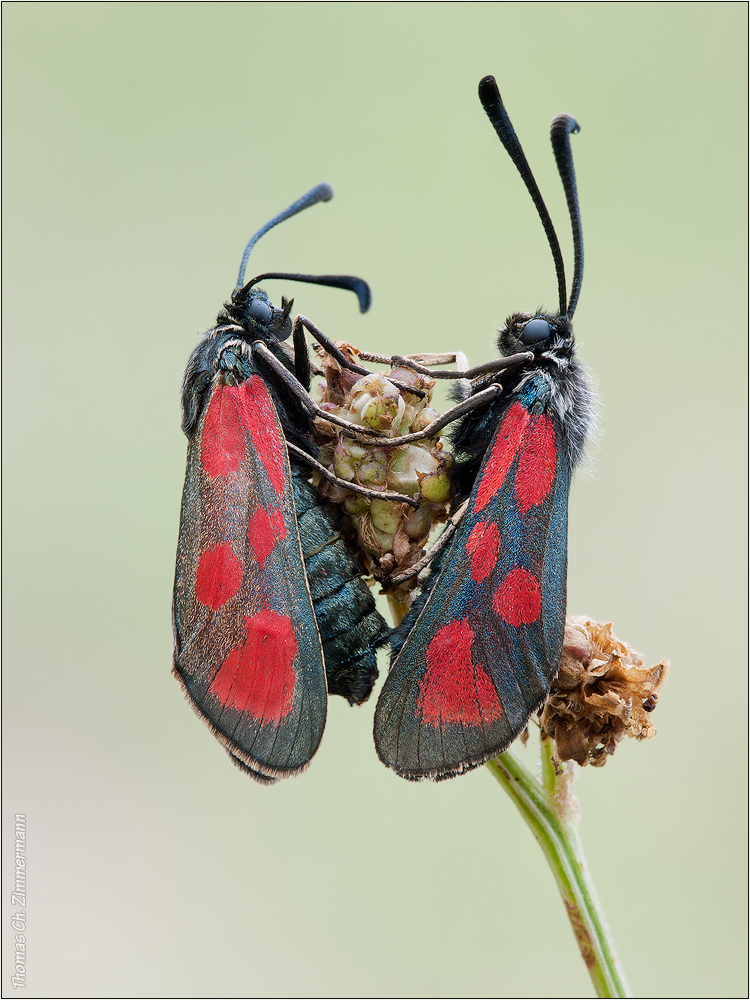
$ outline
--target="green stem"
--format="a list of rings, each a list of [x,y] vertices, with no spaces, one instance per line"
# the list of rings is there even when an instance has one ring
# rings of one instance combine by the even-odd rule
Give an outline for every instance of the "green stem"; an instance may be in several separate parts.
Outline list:
[[[551,740],[542,740],[542,785],[529,773],[511,749],[488,762],[487,766],[515,803],[540,845],[554,874],[582,956],[599,997],[631,997],[605,917],[595,891],[578,834],[578,804],[572,789],[573,768],[569,766],[556,771],[552,758]]]

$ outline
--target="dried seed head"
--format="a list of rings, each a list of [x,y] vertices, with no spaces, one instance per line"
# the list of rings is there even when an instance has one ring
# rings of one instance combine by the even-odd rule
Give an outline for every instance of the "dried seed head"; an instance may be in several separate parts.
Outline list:
[[[599,623],[582,616],[567,618],[561,665],[541,714],[541,729],[556,741],[556,756],[559,761],[573,760],[582,765],[603,766],[625,734],[640,740],[652,738],[657,733],[649,718],[668,675],[668,660],[649,668],[644,667],[642,657],[614,634],[611,623]]]
[[[417,511],[404,504],[361,498],[316,477],[312,478],[319,491],[340,515],[366,569],[383,584],[386,591],[397,600],[407,600],[408,591],[416,585],[416,577],[397,587],[388,587],[387,577],[414,564],[421,558],[431,529],[449,517],[451,493],[450,472],[454,460],[437,435],[407,445],[388,447],[387,438],[423,431],[439,414],[429,405],[435,381],[400,366],[387,375],[375,373],[361,377],[343,368],[322,349],[317,349],[320,365],[325,375],[325,383],[320,386],[321,408],[366,429],[384,434],[382,445],[365,445],[340,433],[335,425],[318,418],[315,422],[315,436],[321,450],[320,461],[342,479],[375,489],[394,491],[421,500]],[[349,344],[337,342],[337,346],[352,363],[358,363],[359,352]],[[408,391],[409,386],[419,391],[419,395]]]

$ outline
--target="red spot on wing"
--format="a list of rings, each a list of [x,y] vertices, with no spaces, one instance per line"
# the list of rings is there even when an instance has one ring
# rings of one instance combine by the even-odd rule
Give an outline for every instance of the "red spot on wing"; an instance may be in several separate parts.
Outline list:
[[[541,593],[538,581],[529,571],[522,567],[514,566],[504,579],[493,597],[493,607],[498,616],[513,627],[532,624],[541,617]]]
[[[206,416],[201,443],[201,461],[206,474],[212,478],[236,471],[245,457],[246,447],[242,415],[238,406],[235,387],[219,386],[212,396]]]
[[[523,516],[532,507],[540,503],[548,496],[554,482],[556,474],[557,446],[555,428],[552,420],[546,415],[533,416],[523,443],[515,479],[515,489],[519,513]]]
[[[283,494],[286,478],[286,447],[280,429],[273,401],[265,384],[259,376],[254,375],[239,387],[240,399],[244,410],[246,424],[258,454],[264,465],[271,483],[277,494]]]
[[[214,678],[209,689],[223,705],[251,715],[256,722],[278,724],[292,708],[295,679],[294,661],[297,655],[298,645],[291,622],[288,618],[268,609],[263,609],[251,618],[246,618],[246,636],[229,654]]]
[[[285,538],[287,534],[287,530],[284,518],[284,513],[280,508],[275,508],[269,511],[269,517],[275,534],[278,539]]]
[[[494,441],[491,454],[483,469],[476,494],[474,510],[479,511],[485,507],[502,487],[505,478],[519,448],[522,435],[532,415],[518,402],[511,405],[503,419]]]
[[[248,529],[248,540],[251,548],[261,566],[266,558],[273,550],[278,540],[287,536],[286,527],[283,517],[283,512],[279,509],[273,509],[268,512],[263,508],[258,508],[250,519]]]
[[[465,619],[457,619],[441,628],[432,639],[426,653],[427,668],[420,683],[417,706],[424,722],[435,727],[445,724],[459,724],[474,726],[494,721],[502,714],[496,691],[482,666],[471,661],[471,645],[475,634]]]
[[[500,532],[496,523],[480,521],[472,530],[467,540],[466,545],[467,552],[471,555],[471,564],[470,569],[471,575],[475,582],[480,583],[490,574],[497,561],[501,546]]]
[[[239,591],[242,583],[243,569],[241,561],[226,542],[204,552],[200,558],[197,571],[195,592],[197,600],[215,610],[220,608]]]
[[[477,549],[487,528],[487,522],[483,521],[479,521],[472,530],[466,542],[466,549],[469,554],[473,554]]]

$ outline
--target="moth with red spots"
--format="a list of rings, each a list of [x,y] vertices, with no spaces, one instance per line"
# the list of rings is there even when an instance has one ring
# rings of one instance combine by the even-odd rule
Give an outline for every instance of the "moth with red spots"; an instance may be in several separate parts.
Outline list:
[[[235,291],[189,359],[183,383],[183,428],[189,440],[175,576],[173,611],[175,642],[173,671],[195,709],[241,769],[265,784],[304,769],[319,746],[325,724],[328,693],[340,694],[353,704],[366,700],[376,679],[375,650],[387,640],[389,631],[360,575],[358,564],[307,479],[307,468],[297,463],[316,455],[310,414],[274,369],[272,362],[304,394],[310,375],[306,345],[295,327],[295,352],[284,344],[292,333],[291,301],[275,308],[257,282],[265,279],[283,278],[355,291],[363,312],[369,307],[370,293],[366,283],[355,277],[268,273],[244,283],[245,266],[252,247],[271,227],[334,193],[328,185],[318,186],[256,233],[245,250]]]
[[[378,701],[375,718],[375,743],[380,759],[405,779],[445,779],[470,770],[502,752],[524,729],[531,714],[545,698],[560,662],[566,609],[567,509],[570,484],[593,420],[593,395],[586,375],[576,356],[571,322],[580,291],[583,265],[582,232],[569,135],[579,128],[571,116],[559,115],[552,123],[551,140],[570,211],[574,245],[574,273],[569,301],[562,257],[552,222],[491,76],[478,85],[483,107],[527,186],[547,234],[558,276],[559,313],[515,313],[499,334],[498,347],[504,357],[528,351],[530,358],[507,373],[475,381],[465,395],[474,395],[499,378],[503,389],[493,400],[462,418],[453,433],[458,501],[468,503],[451,542],[436,555],[421,594],[392,640],[393,664]]]

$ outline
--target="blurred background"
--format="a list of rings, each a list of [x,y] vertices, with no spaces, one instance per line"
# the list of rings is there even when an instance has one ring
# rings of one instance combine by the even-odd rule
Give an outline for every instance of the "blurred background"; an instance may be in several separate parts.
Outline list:
[[[179,385],[186,357],[233,287],[245,240],[265,221],[323,179],[336,186],[336,198],[276,228],[256,247],[248,269],[360,274],[373,285],[374,308],[362,318],[351,294],[274,282],[330,336],[384,352],[463,349],[474,364],[494,356],[494,330],[511,311],[557,304],[553,265],[533,206],[478,103],[478,79],[493,72],[570,258],[569,225],[548,139],[550,118],[569,110],[583,126],[574,141],[586,245],[586,271],[575,323],[582,356],[599,383],[602,435],[592,454],[592,476],[578,475],[571,494],[569,611],[609,621],[651,664],[670,657],[672,674],[655,713],[656,740],[623,743],[604,769],[580,773],[581,830],[594,878],[636,997],[746,997],[745,706],[746,3],[402,3],[84,4],[4,3],[5,717],[4,905],[8,911],[14,815],[26,814],[28,835],[28,997],[579,997],[593,994],[550,872],[528,830],[485,768],[439,785],[404,783],[378,763],[371,739],[373,703],[356,710],[335,698],[321,749],[306,774],[269,790],[241,776],[190,710],[170,675],[172,578],[186,445],[179,428]],[[3,917],[4,994],[12,993],[13,907]]]

